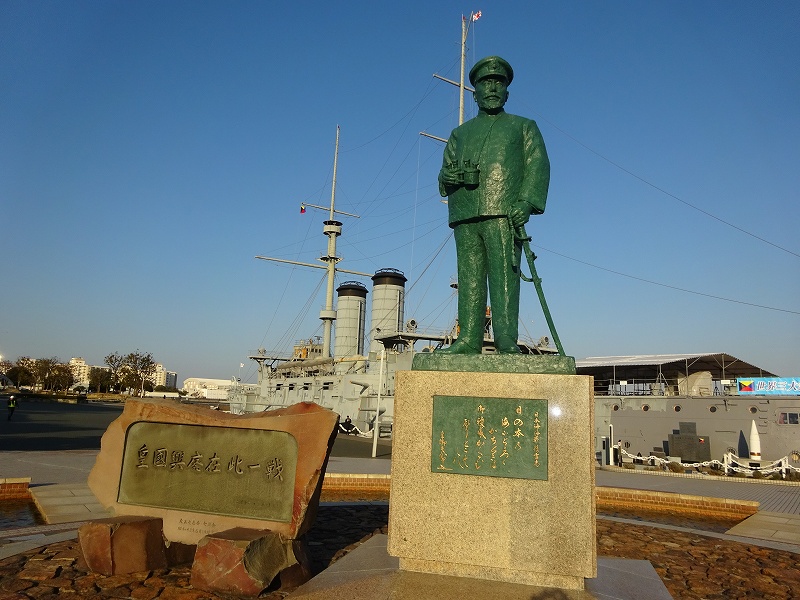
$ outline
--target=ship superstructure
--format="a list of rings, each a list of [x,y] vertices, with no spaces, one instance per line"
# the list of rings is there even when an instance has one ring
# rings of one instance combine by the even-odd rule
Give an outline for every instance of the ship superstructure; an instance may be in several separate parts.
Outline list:
[[[323,233],[327,238],[327,250],[318,263],[305,263],[261,256],[255,258],[327,270],[326,303],[320,314],[323,325],[322,341],[313,338],[296,343],[290,358],[261,349],[249,358],[258,364],[257,384],[235,385],[229,392],[230,411],[236,413],[254,412],[288,406],[300,402],[315,402],[338,413],[344,421],[348,416],[359,430],[368,431],[383,423],[390,432],[393,415],[394,375],[396,369],[410,369],[415,341],[428,340],[427,350],[446,339],[445,335],[424,335],[417,332],[415,321],[404,324],[405,288],[407,279],[401,271],[392,268],[380,269],[373,274],[348,270],[337,266],[341,259],[336,252],[336,240],[342,233],[343,226],[337,215],[358,216],[337,210],[335,204],[340,130],[337,126],[331,198],[329,208],[304,203],[302,210],[310,208],[327,212],[327,218],[323,223]],[[367,333],[367,287],[358,281],[347,281],[336,287],[337,302],[333,306],[336,273],[345,273],[372,279],[372,289],[369,337]],[[364,346],[367,336],[369,344],[366,353]]]
[[[400,270],[379,269],[372,277],[370,333],[367,339],[367,307],[370,290],[361,282],[347,281],[336,287],[337,301],[334,313],[335,337],[332,354],[325,356],[324,345],[317,339],[302,340],[295,344],[292,357],[288,358],[268,354],[263,348],[249,358],[258,364],[258,383],[238,386],[232,389],[229,395],[232,413],[251,412],[277,408],[304,401],[317,403],[340,414],[343,421],[348,415],[361,431],[373,429],[376,414],[381,415],[379,420],[389,432],[393,416],[394,374],[399,369],[410,369],[416,342],[423,340],[423,351],[429,351],[438,343],[444,340],[445,336],[418,333],[413,322],[404,323],[404,302],[406,277]],[[364,346],[367,341],[369,345],[366,353]]]

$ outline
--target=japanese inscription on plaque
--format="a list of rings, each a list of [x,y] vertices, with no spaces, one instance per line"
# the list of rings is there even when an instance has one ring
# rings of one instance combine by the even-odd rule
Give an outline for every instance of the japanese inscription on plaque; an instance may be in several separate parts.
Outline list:
[[[127,430],[119,490],[118,503],[140,505],[283,522],[291,522],[298,449],[297,442],[291,434],[282,431],[160,423],[139,421],[132,424]]]
[[[433,396],[433,417],[431,467],[432,472],[529,479],[547,480],[547,400],[442,396]]]

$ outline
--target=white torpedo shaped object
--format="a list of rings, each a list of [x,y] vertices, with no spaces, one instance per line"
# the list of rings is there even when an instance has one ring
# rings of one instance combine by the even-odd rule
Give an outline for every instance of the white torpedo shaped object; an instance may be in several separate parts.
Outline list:
[[[760,438],[755,421],[753,420],[752,422],[749,440],[750,458],[760,460],[761,458],[761,447]]]

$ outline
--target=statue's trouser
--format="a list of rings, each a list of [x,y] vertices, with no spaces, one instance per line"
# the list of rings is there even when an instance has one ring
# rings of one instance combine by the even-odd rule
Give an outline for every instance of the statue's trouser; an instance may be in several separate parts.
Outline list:
[[[520,285],[519,270],[512,265],[519,265],[521,248],[514,243],[514,235],[506,216],[485,218],[458,224],[454,229],[458,270],[458,310],[460,330],[459,340],[478,350],[482,347],[487,299],[487,279],[491,309],[495,346],[498,352],[511,353],[519,351],[517,346]]]

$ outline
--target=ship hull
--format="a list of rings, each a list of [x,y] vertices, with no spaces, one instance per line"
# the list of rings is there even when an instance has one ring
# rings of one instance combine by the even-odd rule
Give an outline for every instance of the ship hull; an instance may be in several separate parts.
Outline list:
[[[796,424],[800,408],[800,397],[794,396],[707,396],[701,397],[685,396],[667,397],[645,396],[602,396],[595,399],[595,446],[597,453],[602,451],[609,437],[614,445],[620,441],[629,454],[647,456],[651,454],[679,457],[686,463],[712,459],[721,460],[727,451],[742,457],[750,457],[750,434],[752,423],[756,424],[763,459],[772,460],[789,457],[791,464],[800,466],[800,424]]]

